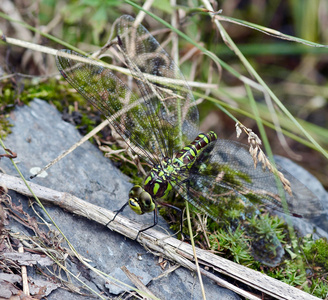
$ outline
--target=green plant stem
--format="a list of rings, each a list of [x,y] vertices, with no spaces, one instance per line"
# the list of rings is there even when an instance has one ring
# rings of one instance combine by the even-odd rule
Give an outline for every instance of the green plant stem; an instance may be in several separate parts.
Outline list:
[[[187,221],[190,238],[191,243],[193,251],[194,258],[197,271],[197,274],[200,282],[202,293],[203,300],[206,300],[206,297],[202,280],[200,269],[196,252],[195,244],[194,242],[192,229],[191,222],[190,214],[189,205],[188,201],[185,201],[186,210],[187,216]]]

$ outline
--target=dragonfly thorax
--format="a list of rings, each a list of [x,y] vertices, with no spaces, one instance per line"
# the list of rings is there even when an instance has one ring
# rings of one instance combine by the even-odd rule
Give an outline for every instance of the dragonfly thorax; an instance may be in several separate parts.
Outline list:
[[[172,178],[177,178],[179,170],[173,163],[171,158],[165,158],[161,163],[153,167],[147,176],[144,182],[144,187],[145,191],[149,193],[154,199],[159,198],[166,197],[172,189],[171,181],[176,181]]]
[[[143,214],[148,212],[152,212],[156,206],[154,200],[159,198],[166,197],[172,189],[171,181],[176,181],[180,168],[169,158],[165,158],[161,163],[153,167],[147,176],[144,182],[144,187],[137,185],[133,187],[130,191],[129,196],[129,205],[132,210],[138,214]]]

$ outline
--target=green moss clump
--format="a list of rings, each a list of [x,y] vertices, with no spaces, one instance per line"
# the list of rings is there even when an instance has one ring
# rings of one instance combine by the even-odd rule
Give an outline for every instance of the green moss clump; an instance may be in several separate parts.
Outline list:
[[[328,243],[326,239],[322,238],[321,238],[311,243],[306,247],[304,248],[304,252],[308,261],[313,263],[315,265],[324,268],[323,272],[326,273],[328,270]]]
[[[210,243],[213,250],[218,250],[223,253],[225,253],[225,258],[229,258],[238,263],[245,265],[249,265],[255,263],[250,251],[249,244],[249,240],[246,236],[245,232],[238,226],[237,229],[233,231],[229,228],[228,230],[222,229],[224,228],[219,229],[216,233],[209,236]]]
[[[5,138],[7,135],[11,133],[11,129],[10,129],[13,125],[7,120],[9,119],[4,118],[0,118],[0,134],[1,138]]]

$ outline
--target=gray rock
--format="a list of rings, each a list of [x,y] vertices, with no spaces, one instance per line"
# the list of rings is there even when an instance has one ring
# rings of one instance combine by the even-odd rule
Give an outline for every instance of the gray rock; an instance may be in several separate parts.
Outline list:
[[[128,178],[120,173],[102,153],[91,143],[87,142],[47,171],[48,175],[44,178],[40,177],[34,178],[33,182],[56,190],[70,193],[94,204],[113,210],[119,209],[128,199],[128,192],[132,185],[128,182]],[[162,272],[155,257],[149,253],[135,241],[128,240],[100,225],[83,218],[75,216],[57,207],[46,207],[49,213],[80,254],[90,260],[92,265],[104,272],[115,275],[114,271],[123,266],[127,266],[135,272],[137,276],[152,278],[159,276]],[[11,120],[14,125],[12,132],[5,141],[5,146],[18,154],[16,161],[25,178],[29,178],[31,168],[44,166],[79,140],[81,136],[73,126],[63,121],[55,108],[43,101],[36,99],[28,106],[20,107],[11,113]],[[158,297],[162,299],[201,299],[199,284],[194,274],[187,270],[180,268],[169,275],[148,284],[149,289]],[[106,283],[92,272],[87,270],[81,272],[81,267],[77,262],[67,259],[67,266],[75,274],[81,273],[80,279],[92,288],[101,293],[108,294]],[[205,278],[205,289],[208,299],[239,299],[239,297],[230,291],[220,287]],[[74,295],[63,289],[59,289],[49,294],[48,299],[94,299],[93,297]],[[153,215],[143,216],[137,216],[127,208],[122,214],[145,224],[152,224]],[[27,203],[27,199],[21,195],[10,192],[13,201],[21,201],[25,211],[31,215],[35,215]],[[2,169],[9,174],[18,175],[8,159],[1,159],[0,164]],[[10,224],[12,230],[23,232],[28,235],[33,234],[28,230],[12,220]],[[33,268],[29,268],[28,275],[35,278],[39,275],[35,273]],[[138,253],[143,253],[143,260],[138,260]],[[47,220],[46,216],[42,211],[38,210],[41,216]],[[160,220],[162,226],[167,226],[164,221]],[[77,285],[81,284],[73,281]]]
[[[277,163],[296,178],[310,190],[313,194],[317,196],[325,212],[328,212],[328,194],[318,179],[311,174],[303,168],[295,163],[289,159],[285,157],[279,156],[274,156]]]
[[[314,209],[317,213],[311,215],[305,218],[301,218],[291,217],[293,225],[301,236],[314,233],[314,239],[322,237],[328,238],[328,194],[320,182],[312,175],[307,171],[295,163],[288,159],[284,157],[279,156],[275,156],[276,163],[283,167],[285,171],[286,171],[298,180],[293,179],[294,186],[296,189],[300,186],[299,182],[309,189],[313,193],[313,197],[316,197],[315,200],[307,199],[308,195],[304,195],[304,198],[298,198],[299,205],[306,207],[306,203],[311,203],[311,200],[314,202],[316,207]],[[301,196],[301,193],[298,194]]]

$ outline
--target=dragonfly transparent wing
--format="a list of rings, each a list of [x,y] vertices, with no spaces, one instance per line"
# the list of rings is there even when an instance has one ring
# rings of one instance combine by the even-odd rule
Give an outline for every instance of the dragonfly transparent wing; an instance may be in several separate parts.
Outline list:
[[[185,199],[199,210],[210,217],[228,232],[233,232],[239,228],[245,231],[246,235],[249,240],[249,246],[253,256],[257,260],[269,266],[275,266],[280,263],[284,252],[283,247],[265,218],[262,217],[261,212],[246,196],[233,189],[233,187],[223,182],[218,183],[216,176],[207,176],[193,174],[195,175],[190,175],[188,179],[173,185],[177,192]],[[264,235],[263,228],[266,228]]]
[[[136,82],[147,107],[147,112],[154,117],[146,130],[156,136],[160,148],[165,150],[164,156],[171,157],[185,145],[191,142],[198,134],[199,122],[198,117],[198,113],[192,93],[181,72],[172,59],[151,34],[141,25],[135,26],[135,20],[131,16],[125,15],[119,18],[116,27],[118,38],[118,47]]]
[[[228,227],[234,231],[239,225],[246,231],[247,235],[251,237],[250,242],[251,249],[255,258],[268,265],[273,266],[279,263],[284,252],[282,246],[267,222],[262,216],[263,211],[275,211],[285,212],[276,182],[275,176],[267,170],[263,171],[260,162],[255,169],[253,161],[245,145],[226,140],[216,140],[210,144],[199,156],[193,166],[187,173],[180,176],[181,180],[176,184],[175,189],[187,200],[201,211],[223,226]],[[293,195],[283,192],[286,199],[289,214],[301,217],[312,217],[321,213],[322,209],[319,199],[299,181],[279,167],[291,184]],[[265,227],[265,236],[262,232]]]
[[[112,71],[90,59],[85,58],[85,62],[77,61],[64,55],[65,53],[82,56],[70,50],[63,50],[58,53],[56,58],[57,66],[61,73],[71,85],[106,116],[117,131],[136,153],[142,156],[151,164],[159,163],[166,156],[170,156],[194,139],[198,133],[198,111],[194,103],[194,98],[182,74],[167,53],[142,25],[133,28],[134,19],[129,16],[122,16],[117,23],[117,31],[119,43],[118,50],[128,66],[139,89],[131,91],[122,80],[117,77]],[[118,112],[124,112],[118,118],[110,119]],[[151,82],[147,76],[153,76]]]
[[[148,111],[148,107],[144,105],[144,100],[131,91],[111,70],[100,65],[97,61],[90,59],[71,50],[61,50],[57,52],[56,60],[57,66],[63,76],[80,94],[106,116],[116,130],[135,152],[142,156],[149,164],[154,163],[154,156],[152,154],[155,148],[153,135],[149,135],[151,118]],[[81,57],[84,61],[78,61]]]
[[[261,204],[271,209],[307,218],[312,217],[322,211],[323,209],[319,199],[303,184],[281,167],[277,167],[291,183],[292,196],[283,191],[287,206],[289,211],[285,211],[283,201],[280,196],[275,175],[262,166],[260,162],[254,168],[254,162],[245,145],[233,141],[218,139],[207,147],[197,159],[190,172],[190,179],[192,180],[193,176],[210,177],[220,185],[229,187],[241,194],[249,196],[255,204]],[[253,199],[250,195],[256,195]]]

